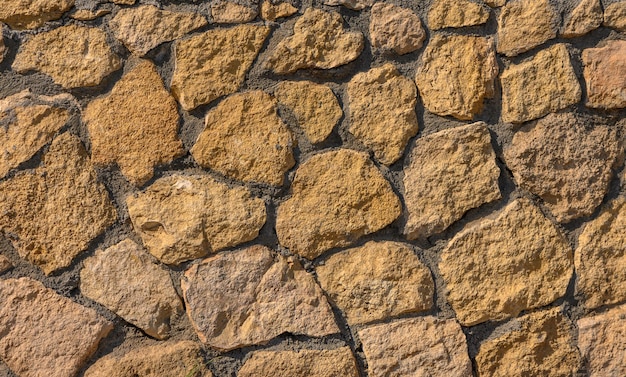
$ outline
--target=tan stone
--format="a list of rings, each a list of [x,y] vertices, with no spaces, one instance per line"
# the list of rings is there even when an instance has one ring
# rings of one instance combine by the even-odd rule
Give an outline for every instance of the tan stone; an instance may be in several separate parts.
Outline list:
[[[59,19],[67,11],[74,5],[75,0],[3,0],[0,9],[0,22],[4,22],[12,28],[20,30],[37,28],[44,25],[47,21]]]
[[[331,350],[308,350],[304,349],[296,351],[257,351],[252,353],[250,357],[239,370],[238,377],[273,377],[278,375],[285,376],[292,376],[339,377],[358,377],[359,375],[355,360],[349,347],[343,347]]]
[[[249,22],[255,19],[258,13],[257,10],[250,7],[238,4],[230,1],[221,0],[211,5],[211,12],[212,18],[215,23],[244,23]]]
[[[75,376],[86,361],[96,350],[99,341],[107,335],[114,326],[91,309],[81,306],[45,287],[39,282],[27,277],[16,279],[0,280],[0,335],[0,357],[9,367],[14,372],[21,377],[38,377],[42,376],[57,377]]]
[[[387,51],[393,51],[397,54],[402,55],[415,51],[422,47],[426,34],[419,18],[413,11],[388,3],[382,2],[378,2],[371,8],[370,17],[369,32],[372,45],[376,48]]]
[[[274,4],[269,0],[265,0],[261,5],[260,14],[262,19],[270,21],[274,21],[280,18],[288,17],[296,13],[298,9],[289,3],[285,2]]]
[[[338,149],[313,156],[299,166],[296,172],[292,187],[292,196],[277,208],[276,231],[280,244],[308,259],[314,259],[333,247],[348,246],[362,236],[383,229],[401,215],[401,204],[390,185],[366,154],[346,149]]]
[[[417,70],[416,83],[425,106],[430,112],[443,116],[450,115],[462,120],[470,120],[482,111],[484,98],[493,98],[494,92],[494,80],[499,72],[492,41],[483,37],[435,34],[423,53],[421,66]]]
[[[618,40],[608,41],[602,48],[592,48],[583,50],[582,55],[587,93],[587,106],[597,108],[609,109],[626,107],[626,41]]]
[[[347,85],[347,97],[349,105],[349,114],[350,124],[348,130],[358,140],[374,152],[374,156],[381,162],[388,165],[393,163],[401,157],[410,138],[416,135],[418,131],[418,123],[415,110],[417,91],[413,82],[399,73],[393,64],[388,63],[381,67],[371,69],[366,72],[356,74]]]
[[[13,268],[13,266],[9,259],[5,256],[1,254],[0,255],[0,274],[2,274],[7,271]]]
[[[557,44],[539,52],[530,60],[506,68],[500,77],[502,89],[502,121],[506,122],[521,123],[539,118],[549,113],[563,109],[580,101],[582,93],[575,73],[571,65],[568,50],[564,44]]]
[[[154,166],[167,163],[183,153],[182,144],[177,135],[179,119],[176,102],[166,90],[154,64],[147,60],[140,60],[136,66],[119,80],[107,96],[91,101],[84,111],[83,118],[87,125],[91,142],[93,163],[104,165],[115,163],[127,179],[136,186],[141,186],[153,176]]]
[[[348,8],[354,10],[361,10],[371,6],[377,1],[375,0],[324,0],[324,5],[337,6],[341,5]]]
[[[623,159],[623,145],[618,139],[616,131],[606,126],[599,126],[589,129],[583,120],[579,120],[571,113],[549,114],[535,123],[526,125],[515,134],[510,146],[504,150],[505,160],[517,183],[523,188],[540,197],[559,222],[568,222],[576,218],[592,214],[607,192],[609,183],[613,175],[613,169],[617,169]]]
[[[111,13],[111,11],[107,9],[101,9],[94,11],[87,9],[78,9],[69,16],[75,20],[84,21],[89,21],[94,20],[103,16]]]
[[[3,60],[6,52],[7,52],[7,48],[6,48],[4,40],[2,36],[3,27],[0,27],[0,62],[1,64]]]
[[[359,32],[351,32],[344,30],[343,22],[339,13],[333,12],[327,12],[313,8],[307,8],[303,15],[299,17],[294,26],[294,32],[292,36],[286,38],[279,42],[265,62],[266,66],[278,74],[292,73],[300,69],[314,68],[323,69],[334,68],[348,63],[356,59],[360,54],[364,47],[363,35]]]
[[[151,254],[166,264],[179,264],[188,260],[202,257],[213,252],[249,241],[257,237],[266,220],[265,204],[262,199],[252,197],[251,193],[244,187],[229,187],[205,175],[182,175],[176,174],[158,180],[143,192],[127,198],[128,211],[134,227]]]
[[[622,305],[611,309],[603,313],[590,317],[583,318],[577,321],[578,329],[578,346],[585,362],[586,369],[589,377],[620,376],[626,375],[626,306]]]
[[[490,320],[498,321],[517,316],[521,311],[546,305],[564,295],[573,272],[573,257],[571,248],[564,237],[550,221],[527,199],[517,199],[498,213],[470,224],[453,238],[442,252],[439,268],[446,285],[446,295],[460,322],[466,327]]]
[[[178,42],[175,46],[175,52],[176,62],[171,84],[171,91],[185,110],[192,110],[200,105],[209,103],[222,96],[236,92],[243,82],[247,73],[269,33],[270,28],[253,25],[241,25],[230,28],[217,28]]]
[[[513,0],[508,2],[501,8],[498,20],[497,45],[497,52],[511,57],[530,50],[535,47],[540,45],[547,41],[556,37],[558,28],[559,16],[548,0]]]
[[[418,139],[410,153],[408,164],[404,170],[405,205],[408,212],[408,216],[404,231],[408,239],[425,238],[442,231],[461,218],[469,210],[501,198],[498,180],[501,172],[496,163],[496,157],[491,145],[491,137],[485,124],[481,122],[441,131]]]
[[[117,216],[104,185],[98,182],[96,174],[86,152],[78,139],[68,133],[64,133],[53,141],[43,159],[43,166],[36,169],[19,173],[12,178],[0,183],[0,230],[5,234],[11,234],[11,242],[21,257],[38,266],[47,274],[70,265],[75,257],[88,247],[89,243],[115,221]]]
[[[601,24],[603,20],[603,13],[600,0],[580,0],[579,4],[577,5],[565,20],[561,34],[564,38],[572,38],[584,35],[593,30],[597,29]]]
[[[477,2],[469,0],[435,0],[428,12],[428,25],[431,30],[437,30],[445,28],[455,28],[485,24],[489,18],[490,10],[485,6]]]
[[[285,332],[316,337],[338,333],[339,329],[334,321],[334,315],[323,293],[310,274],[306,272],[295,258],[275,257],[267,247],[257,245],[233,252],[219,254],[191,267],[186,271],[181,283],[188,315],[201,341],[218,350],[228,350],[256,344],[263,344]]]
[[[517,326],[503,334],[487,340],[481,344],[476,359],[478,376],[501,377],[524,376],[569,377],[576,375],[580,364],[580,354],[574,343],[573,332],[573,325],[561,313],[561,307],[538,312],[527,315],[513,321]]]
[[[485,0],[485,3],[491,7],[500,7],[506,4],[507,0]]]
[[[368,364],[368,374],[372,377],[402,377],[406,376],[427,377],[472,377],[472,367],[468,354],[465,336],[459,324],[453,320],[441,320],[431,316],[423,317],[406,319],[384,324],[377,325],[363,329],[358,332]]]
[[[136,0],[111,0],[112,3],[120,5],[134,5],[136,2]]]
[[[614,2],[606,6],[604,10],[604,25],[611,28],[616,29],[620,31],[626,31],[626,1],[621,1],[619,2]]]

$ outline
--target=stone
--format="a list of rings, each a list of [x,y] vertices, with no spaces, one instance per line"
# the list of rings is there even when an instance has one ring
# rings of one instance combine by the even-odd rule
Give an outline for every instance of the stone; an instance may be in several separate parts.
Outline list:
[[[571,64],[568,50],[564,44],[556,44],[544,50],[540,51],[531,59],[519,64],[511,64],[500,76],[502,91],[502,111],[501,116],[503,122],[521,123],[539,118],[550,113],[563,109],[580,101],[582,94],[579,83]]]
[[[4,28],[0,27],[0,62],[1,64],[3,60],[6,52],[7,52],[8,49],[7,48],[5,45],[4,38],[3,40],[2,33],[3,29]]]
[[[212,252],[231,247],[252,240],[257,237],[266,220],[265,202],[261,199],[253,197],[248,189],[241,187],[230,187],[206,175],[185,175],[176,174],[157,180],[143,192],[127,197],[126,202],[131,220],[136,231],[151,254],[164,263],[177,265],[185,261],[202,257]]]
[[[484,2],[491,7],[500,7],[506,4],[507,0],[485,0]]]
[[[86,361],[96,351],[99,341],[109,333],[113,325],[90,308],[83,307],[47,288],[39,282],[27,277],[0,280],[0,323],[0,357],[14,373],[22,377],[37,377],[41,376],[58,377],[75,376]]]
[[[0,9],[0,22],[4,22],[10,27],[17,30],[34,29],[43,26],[47,21],[56,20],[62,17],[62,15],[74,6],[75,0],[4,0]]]
[[[318,337],[339,333],[332,310],[323,293],[311,275],[305,271],[295,257],[274,256],[267,247],[256,245],[232,252],[219,254],[189,268],[185,273],[181,283],[188,315],[201,341],[214,349],[225,351],[252,345],[263,344],[285,332],[313,337]]]
[[[350,325],[359,325],[408,313],[429,310],[433,305],[434,285],[430,270],[422,263],[408,246],[402,243],[387,241],[370,241],[364,245],[334,254],[315,269],[321,286],[331,300],[345,314]]]
[[[451,240],[442,252],[439,268],[446,285],[446,296],[460,323],[465,326],[472,326],[489,320],[498,321],[517,316],[521,311],[540,307],[548,304],[565,294],[573,271],[573,257],[571,248],[564,237],[552,223],[527,199],[522,198],[514,201],[497,213],[469,224]]]
[[[347,98],[349,106],[349,131],[359,141],[374,152],[375,158],[381,162],[388,165],[393,163],[401,157],[410,138],[416,135],[418,131],[418,122],[415,110],[417,99],[417,91],[414,83],[409,79],[401,75],[393,64],[388,63],[381,67],[373,68],[366,72],[356,74],[347,85]]]
[[[626,374],[626,306],[622,305],[605,312],[594,316],[582,318],[577,321],[578,333],[578,346],[585,362],[586,369],[590,377],[617,376],[621,376]]]
[[[489,17],[490,9],[480,3],[469,0],[435,0],[428,11],[428,25],[431,30],[437,30],[447,28],[457,28],[485,24]]]
[[[377,0],[325,0],[324,3],[325,5],[334,6],[338,6],[340,5],[348,8],[354,10],[361,10],[372,6]]]
[[[404,192],[405,204],[408,214],[404,232],[408,239],[425,238],[443,231],[462,217],[468,210],[502,198],[498,182],[500,170],[496,164],[496,156],[491,145],[491,137],[489,131],[484,123],[480,122],[444,130],[418,139],[410,153],[404,171]]]
[[[581,0],[565,20],[561,33],[562,36],[566,38],[573,38],[585,35],[589,32],[598,28],[603,23],[603,11],[601,5],[600,0]]]
[[[338,12],[327,12],[313,8],[307,8],[303,15],[298,18],[294,26],[294,34],[280,41],[266,60],[265,66],[277,74],[285,74],[292,73],[300,69],[316,68],[321,69],[331,69],[348,63],[356,59],[361,53],[364,47],[363,35],[359,32],[351,32],[344,29],[342,18]]]
[[[5,256],[1,254],[0,255],[0,274],[2,274],[7,271],[13,268],[13,266],[9,259]]]
[[[446,377],[451,376],[472,377],[472,366],[469,358],[465,335],[457,322],[453,320],[443,320],[430,316],[415,318],[410,318],[368,327],[358,331],[367,362],[369,377],[396,377],[413,376]]]
[[[621,1],[619,2],[614,2],[606,6],[604,10],[604,25],[610,28],[615,29],[619,31],[626,31],[626,1]]]
[[[312,156],[297,169],[291,188],[293,194],[277,208],[276,230],[279,242],[283,246],[308,259],[314,259],[331,248],[348,246],[364,235],[372,233],[384,228],[400,216],[402,210],[400,201],[393,191],[390,184],[383,176],[366,154],[347,149],[337,149]]]
[[[87,154],[79,140],[67,132],[54,139],[43,159],[43,165],[36,169],[20,172],[13,177],[0,183],[0,231],[8,237],[20,256],[39,267],[47,274],[69,266],[75,257],[87,248],[92,240],[115,222],[117,215],[106,189],[99,181]]]
[[[230,28],[218,28],[175,42],[175,67],[171,84],[171,92],[178,100],[184,110],[191,110],[203,104],[207,104],[222,96],[236,92],[244,81],[246,73],[250,68],[270,31],[268,27],[252,25],[242,25]]]
[[[261,5],[260,12],[261,18],[268,21],[275,21],[280,18],[285,18],[297,13],[298,9],[289,3],[285,2],[274,4],[269,0],[265,0]]]
[[[211,12],[212,18],[215,23],[244,23],[249,22],[255,19],[258,13],[259,12],[255,9],[229,1],[221,0],[211,5]]]
[[[599,126],[589,129],[583,119],[579,119],[570,113],[559,113],[546,116],[535,123],[524,126],[516,132],[509,147],[504,150],[504,158],[516,182],[523,188],[540,197],[558,221],[564,223],[583,216],[591,215],[604,198],[613,175],[613,170],[617,170],[623,160],[624,148],[615,131],[607,126]]]
[[[295,115],[299,126],[303,129],[307,139],[313,143],[319,143],[325,140],[331,133],[336,125],[343,115],[343,112],[336,97],[332,91],[328,86],[308,81],[281,81],[277,86],[274,94],[279,102],[289,108]]]
[[[626,41],[618,40],[613,40],[606,43],[603,47],[597,48],[591,48],[583,50],[582,55],[587,93],[587,101],[586,105],[589,107],[607,109],[626,108]]]
[[[114,4],[123,5],[134,5],[136,2],[136,0],[111,0]]]
[[[158,339],[165,339],[169,337],[170,321],[173,316],[183,312],[182,303],[173,285],[168,271],[152,261],[150,257],[141,246],[128,238],[104,250],[97,250],[95,255],[85,260],[84,265],[80,273],[80,290],[83,295],[103,305],[121,317],[126,321],[140,328],[147,334]]]
[[[483,100],[494,96],[494,80],[499,73],[492,41],[486,38],[471,36],[434,34],[423,54],[421,66],[418,68],[415,81],[426,109],[435,114],[445,116],[449,115],[462,120],[470,120],[483,109]]]
[[[75,20],[84,21],[89,21],[94,20],[103,16],[111,13],[111,11],[107,9],[101,9],[94,11],[87,9],[78,9],[69,16]]]
[[[126,8],[122,9],[109,21],[109,25],[115,37],[122,42],[128,48],[131,53],[142,56],[152,49],[163,43],[177,39],[196,29],[206,26],[208,23],[204,17],[196,13],[188,13],[164,11],[150,5],[143,5],[135,8]]]
[[[573,325],[561,313],[562,308],[558,307],[523,316],[512,321],[516,326],[500,335],[488,339],[481,344],[476,359],[478,375],[498,377],[521,376],[569,377],[576,375],[580,365],[580,355],[573,336]]]
[[[548,0],[510,0],[500,10],[498,21],[497,42],[496,51],[510,57],[530,50],[557,36],[558,23],[560,22],[560,17]]]
[[[162,80],[153,63],[148,60],[140,60],[137,65],[119,80],[108,95],[91,101],[87,106],[83,115],[90,136],[93,162],[100,165],[116,164],[127,179],[136,186],[141,186],[153,177],[155,166],[171,162],[174,158],[183,154],[182,144],[177,135],[179,120],[176,102],[165,88]]]
[[[388,3],[382,2],[378,2],[371,7],[370,17],[369,32],[372,46],[385,51],[392,51],[399,55],[403,55],[417,50],[421,48],[426,37],[426,34],[419,18],[413,11]]]
[[[303,349],[295,351],[254,351],[241,368],[237,376],[240,377],[272,377],[277,375],[288,376],[343,377],[358,377],[359,375],[354,357],[349,347],[343,347],[331,350],[309,350]]]

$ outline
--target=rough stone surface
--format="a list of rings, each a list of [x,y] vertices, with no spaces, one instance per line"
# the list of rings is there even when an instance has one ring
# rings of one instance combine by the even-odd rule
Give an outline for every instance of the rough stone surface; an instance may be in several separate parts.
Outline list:
[[[568,50],[564,44],[557,44],[539,52],[530,60],[517,64],[513,64],[504,70],[500,77],[502,89],[502,121],[506,122],[521,123],[532,120],[565,108],[580,101],[582,94],[578,80],[571,65]]]
[[[519,185],[541,198],[559,222],[567,222],[580,217],[590,215],[601,202],[607,191],[613,172],[623,161],[623,145],[619,140],[615,130],[605,126],[598,126],[588,130],[584,121],[578,119],[571,113],[549,114],[535,123],[524,126],[513,136],[512,144],[503,152],[508,167]]]
[[[413,11],[388,3],[382,2],[378,2],[372,7],[371,12],[369,30],[372,46],[385,51],[392,51],[400,55],[406,54],[417,50],[422,47],[426,34],[419,18]]]
[[[25,73],[29,71],[39,71],[52,77],[54,82],[66,88],[71,88],[95,86],[101,83],[104,78],[121,67],[121,61],[112,51],[106,40],[106,35],[101,29],[74,25],[60,27],[50,31],[37,34],[22,44],[12,65],[13,70],[19,73]]]
[[[256,9],[229,1],[222,0],[215,3],[211,6],[211,14],[212,18],[215,23],[244,23],[249,22],[255,19],[258,13]]]
[[[408,163],[404,170],[404,195],[408,216],[404,231],[408,239],[425,238],[442,231],[461,218],[468,210],[501,198],[498,180],[501,172],[496,163],[496,157],[491,145],[491,137],[485,124],[481,122],[440,131],[417,140],[408,158]]]
[[[294,377],[298,376],[333,377],[341,376],[344,377],[359,377],[355,360],[349,347],[342,347],[331,350],[306,350],[304,349],[296,351],[261,351],[253,352],[250,357],[245,363],[239,371],[238,377],[275,377],[278,370],[281,375]]]
[[[353,10],[361,10],[372,6],[377,0],[325,0],[324,5],[337,6],[341,5]]]
[[[315,155],[301,164],[296,173],[292,186],[292,196],[277,208],[276,230],[280,244],[308,259],[314,259],[331,248],[349,245],[363,235],[378,231],[393,222],[401,213],[401,204],[388,182],[365,154],[346,149],[340,149]]]
[[[603,12],[600,0],[581,0],[565,20],[561,35],[566,38],[572,38],[584,35],[593,30],[597,29],[601,24],[603,20]]]
[[[499,53],[503,53],[507,56],[514,56],[530,50],[535,47],[540,45],[547,41],[556,37],[557,33],[559,18],[558,14],[550,3],[550,0],[510,0],[501,8],[498,20],[497,43],[496,49]]]
[[[278,74],[292,73],[300,69],[312,68],[327,69],[334,68],[348,63],[356,59],[361,53],[364,47],[363,35],[359,32],[351,32],[344,30],[343,22],[339,13],[333,12],[327,12],[313,8],[307,8],[303,15],[295,22],[293,35],[280,41],[265,62],[266,66]]]
[[[506,4],[507,0],[485,0],[484,2],[491,7],[500,7]]]
[[[100,9],[96,11],[85,9],[78,9],[69,16],[75,20],[86,21],[90,21],[111,13],[111,11],[107,9]]]
[[[470,120],[482,111],[484,99],[494,97],[494,80],[499,72],[491,40],[483,37],[435,34],[423,53],[421,66],[417,69],[416,82],[425,107],[431,112],[443,116],[450,115],[462,120]]]
[[[621,305],[596,316],[583,318],[577,321],[578,329],[578,345],[590,377],[619,376],[626,375],[626,306]]]
[[[34,170],[22,172],[10,179],[0,183],[0,230],[5,234],[12,233],[11,242],[21,256],[39,267],[47,274],[70,265],[75,256],[87,248],[91,240],[100,234],[115,221],[117,215],[104,186],[98,182],[96,174],[86,152],[78,139],[66,132],[54,140],[43,159],[43,166]]]
[[[431,30],[437,30],[445,28],[455,28],[478,25],[486,23],[489,17],[490,12],[489,8],[477,2],[466,0],[435,0],[428,12],[428,25]]]
[[[97,164],[117,164],[126,178],[136,186],[141,186],[151,178],[155,166],[171,162],[175,158],[183,153],[182,144],[177,135],[179,119],[176,102],[166,90],[154,64],[147,60],[141,60],[134,68],[119,80],[107,96],[91,101],[84,111],[83,118],[87,125],[92,145],[92,161]]]
[[[1,274],[13,268],[13,266],[9,259],[5,256],[1,254],[0,255],[0,274]]]
[[[42,376],[57,377],[75,376],[88,358],[95,352],[100,340],[106,336],[113,326],[92,309],[83,307],[45,287],[39,282],[27,277],[23,278],[0,280],[0,322],[0,357],[9,367],[14,372],[21,377],[38,377]]]
[[[134,228],[151,254],[166,264],[179,264],[188,260],[203,257],[208,253],[231,247],[256,238],[266,219],[265,205],[262,199],[252,197],[250,191],[243,187],[229,187],[205,175],[181,175],[177,174],[158,180],[143,192],[127,198],[128,209]]]
[[[465,336],[459,324],[453,320],[442,320],[429,316],[401,320],[385,324],[378,325],[363,329],[358,332],[368,364],[368,372],[370,377],[402,377],[406,376],[431,377],[472,377],[472,367],[468,354]]]
[[[616,29],[620,31],[626,31],[626,2],[622,1],[618,2],[614,2],[606,6],[604,10],[604,25],[611,28]]]
[[[626,41],[618,40],[608,41],[602,48],[592,48],[583,50],[582,55],[587,93],[587,101],[586,105],[590,107],[609,109],[626,107]]]
[[[565,294],[573,269],[573,258],[572,251],[565,238],[549,220],[528,199],[518,199],[508,205],[498,213],[469,225],[451,240],[441,254],[439,268],[445,282],[447,298],[461,323],[467,327],[490,320],[501,320],[517,316],[521,311],[546,305]]]
[[[3,0],[0,10],[0,22],[4,22],[12,28],[20,30],[37,28],[44,25],[47,21],[59,19],[67,11],[74,5],[75,0]]]
[[[268,248],[256,245],[233,252],[219,254],[191,267],[186,271],[181,283],[188,315],[201,340],[211,347],[220,350],[229,350],[255,344],[263,344],[285,332],[316,337],[332,334],[339,332],[331,309],[323,293],[310,274],[306,272],[295,258],[274,257]]]
[[[3,60],[7,49],[5,45],[4,38],[3,40],[2,33],[3,29],[4,28],[0,27],[0,62],[1,64]]]
[[[273,4],[270,0],[266,0],[261,4],[260,13],[262,19],[270,21],[274,21],[280,18],[288,17],[296,13],[297,13],[298,9],[289,3],[285,2],[276,4]]]
[[[296,141],[288,127],[277,115],[277,101],[266,93],[259,90],[231,95],[206,114],[205,127],[198,137],[195,144],[190,151],[194,158],[201,166],[210,168],[232,178],[247,182],[256,182],[279,186],[283,183],[285,173],[295,164],[292,149]]]
[[[111,0],[114,4],[123,5],[134,5],[136,2],[136,0]]]
[[[242,84],[247,73],[269,33],[269,28],[263,26],[249,25],[242,25],[230,28],[217,28],[184,40],[178,41],[175,46],[175,67],[171,84],[171,91],[185,110],[191,110],[200,105],[209,103],[222,96],[236,92]]]

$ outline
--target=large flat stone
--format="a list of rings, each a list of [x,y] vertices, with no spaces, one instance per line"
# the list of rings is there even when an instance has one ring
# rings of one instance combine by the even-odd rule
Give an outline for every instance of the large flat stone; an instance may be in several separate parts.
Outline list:
[[[577,321],[578,331],[578,346],[582,355],[589,377],[620,376],[626,375],[626,306],[622,305],[611,309],[601,314],[583,318]]]
[[[406,54],[417,50],[422,47],[426,34],[419,18],[413,11],[385,2],[376,2],[372,7],[370,14],[369,32],[372,46],[383,51],[392,51],[400,55]]]
[[[75,0],[3,0],[0,10],[0,22],[4,22],[12,28],[20,30],[37,28],[44,25],[47,21],[54,20],[61,18],[64,13],[74,6]]]
[[[550,3],[550,0],[509,0],[500,10],[498,21],[497,44],[496,50],[508,56],[514,56],[527,51],[547,41],[556,37],[557,33],[558,25],[560,21],[559,15]]]
[[[614,40],[606,43],[603,47],[586,49],[582,53],[582,57],[584,68],[584,74],[587,92],[587,101],[586,105],[589,107],[605,109],[626,108],[626,41],[620,40]]]

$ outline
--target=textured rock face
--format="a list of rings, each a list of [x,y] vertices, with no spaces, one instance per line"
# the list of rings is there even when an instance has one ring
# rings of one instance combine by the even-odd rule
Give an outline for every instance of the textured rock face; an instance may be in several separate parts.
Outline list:
[[[262,19],[270,21],[274,21],[280,18],[288,17],[296,13],[298,9],[289,3],[285,2],[283,3],[273,4],[270,0],[266,0],[261,4],[260,13]]]
[[[185,110],[191,110],[200,105],[209,103],[222,96],[236,92],[243,82],[246,74],[269,33],[269,28],[260,26],[248,25],[241,25],[233,28],[223,28],[213,29],[201,34],[177,42],[175,46],[176,62],[171,84],[171,91]]]
[[[616,29],[620,31],[626,31],[626,2],[622,1],[616,2],[607,5],[604,11],[604,25],[608,27]]]
[[[253,198],[248,190],[242,187],[229,188],[226,184],[219,183],[209,176],[193,175],[189,176],[173,175],[158,180],[142,193],[127,198],[128,209],[135,231],[139,234],[150,253],[165,264],[179,264],[185,261],[202,257],[208,253],[236,245],[256,238],[266,219],[265,205],[262,199]]]
[[[324,252],[334,247],[347,246],[362,236],[380,230],[395,220],[401,213],[401,204],[390,185],[365,154],[346,149],[340,149],[316,155],[300,165],[296,173],[292,186],[292,196],[277,208],[276,230],[280,244],[308,259],[316,258]]]
[[[422,47],[423,42],[426,38],[426,34],[417,15],[409,9],[402,8],[389,3],[381,2],[377,2],[371,9],[370,23],[369,30],[372,46],[387,51],[392,51],[400,55],[406,54],[417,50]]]
[[[37,34],[22,44],[12,66],[13,70],[19,73],[25,73],[29,71],[39,71],[52,77],[54,82],[66,88],[71,88],[95,86],[101,83],[104,78],[121,67],[120,59],[112,52],[110,47],[107,43],[105,34],[101,29],[72,25],[67,25],[50,31]]]
[[[496,157],[491,145],[491,137],[485,123],[476,123],[438,132],[418,139],[409,156],[408,164],[404,170],[404,195],[408,216],[404,231],[408,239],[425,238],[442,231],[461,218],[468,210],[501,198],[498,182],[500,171],[495,162]]]
[[[258,13],[256,9],[229,1],[218,1],[211,6],[211,15],[214,22],[219,23],[244,23],[249,22],[255,19]]]
[[[321,286],[330,298],[346,315],[350,325],[361,324],[384,319],[406,313],[428,310],[433,306],[434,285],[430,271],[417,257],[409,247],[401,243],[386,241],[379,242],[371,241],[362,246],[333,255],[316,269]]]
[[[588,101],[586,105],[590,107],[609,109],[626,107],[626,41],[618,40],[614,40],[606,43],[603,47],[587,49],[583,50],[582,56],[584,67],[584,75],[586,84]]]
[[[74,5],[75,0],[4,0],[0,9],[0,22],[4,22],[12,28],[20,30],[37,28],[44,25],[47,21],[59,19],[67,11]]]
[[[478,25],[486,23],[489,17],[489,8],[476,2],[468,0],[435,0],[428,13],[428,25],[430,29],[435,30],[451,27],[456,28],[461,27]]]
[[[565,294],[573,269],[573,255],[568,243],[553,224],[527,199],[518,199],[492,217],[483,219],[465,228],[450,241],[442,253],[439,268],[446,284],[448,299],[462,325],[469,326],[490,320],[501,320],[517,316],[521,311],[546,305]]]
[[[181,284],[189,317],[201,340],[211,347],[220,350],[229,350],[255,344],[262,344],[285,332],[316,337],[332,334],[339,332],[331,309],[323,293],[310,274],[306,272],[295,258],[274,257],[268,248],[261,246],[253,246],[248,248],[211,257],[187,270]]]
[[[347,32],[344,28],[341,16],[335,12],[327,12],[313,8],[308,8],[305,12],[296,22],[294,26],[294,32],[292,36],[284,39],[278,44],[267,59],[265,65],[278,74],[292,73],[300,69],[312,68],[327,69],[334,68],[348,63],[356,59],[362,51],[364,46],[363,35],[359,32]]]
[[[459,324],[453,320],[440,320],[434,317],[429,316],[419,318],[405,319],[385,324],[378,325],[363,329],[358,332],[368,364],[368,372],[370,377],[401,377],[405,376],[434,377],[446,377],[451,376],[468,377],[472,376],[472,367],[468,354],[465,336]]]
[[[454,35],[445,35],[435,34],[426,48],[422,57],[422,62],[416,73],[416,83],[425,107],[433,113],[444,116],[449,115],[462,120],[470,120],[482,111],[484,98],[492,98],[494,91],[494,80],[499,72],[491,40],[481,37]]]
[[[358,377],[359,374],[356,367],[356,363],[349,347],[343,347],[332,350],[309,350],[287,351],[261,351],[253,352],[251,356],[245,363],[239,371],[238,377],[272,377],[277,375],[277,372],[285,376],[297,376],[334,377],[338,376],[347,377]]]
[[[92,11],[87,9],[78,9],[71,14],[70,17],[76,20],[85,21],[90,21],[111,13],[111,11],[107,9],[100,9],[96,11]]]
[[[578,346],[585,361],[586,367],[590,377],[619,376],[626,374],[626,365],[624,358],[626,354],[626,306],[622,305],[595,316],[580,319],[577,323],[578,327]]]
[[[47,274],[70,265],[75,256],[87,248],[90,241],[100,234],[115,221],[117,215],[104,186],[98,182],[96,174],[86,152],[77,138],[66,132],[55,139],[43,159],[44,166],[31,171],[23,172],[10,179],[0,183],[0,229],[4,234],[12,233],[11,242],[21,257],[38,266]]]
[[[0,274],[1,274],[13,268],[13,266],[9,259],[5,256],[1,254],[0,255]]]
[[[216,107],[207,113],[204,130],[200,134],[195,144],[190,151],[196,161],[204,167],[210,168],[232,178],[247,182],[256,182],[279,186],[283,183],[285,173],[295,164],[292,152],[295,140],[290,130],[277,115],[277,101],[269,95],[261,91],[252,91],[232,95],[223,101]]]
[[[559,20],[559,16],[548,0],[511,0],[502,7],[498,19],[497,46],[497,51],[508,56],[514,56],[527,51],[547,41],[556,37]]]
[[[592,214],[595,209],[601,202],[607,191],[613,172],[623,160],[623,146],[614,130],[604,126],[598,126],[589,130],[585,128],[585,123],[570,113],[549,114],[535,123],[526,125],[515,134],[509,148],[504,151],[505,160],[515,179],[518,184],[541,198],[559,222],[568,222],[576,218]]]
[[[0,322],[0,357],[18,376],[29,377],[49,376],[54,377],[75,376],[84,363],[95,351],[100,340],[105,337],[112,328],[111,324],[93,310],[81,306],[43,286],[40,282],[24,277],[25,278],[0,280]]]
[[[324,0],[324,4],[332,6],[336,6],[341,5],[354,10],[361,10],[371,6],[377,1],[375,0]]]
[[[565,21],[561,35],[566,38],[571,38],[578,37],[598,28],[601,24],[603,20],[603,13],[600,0],[581,0]]]
[[[502,88],[502,121],[520,123],[539,118],[551,112],[555,112],[580,101],[582,92],[571,64],[569,54],[564,44],[558,44],[537,53],[532,59],[516,65],[509,66],[500,76]]]

